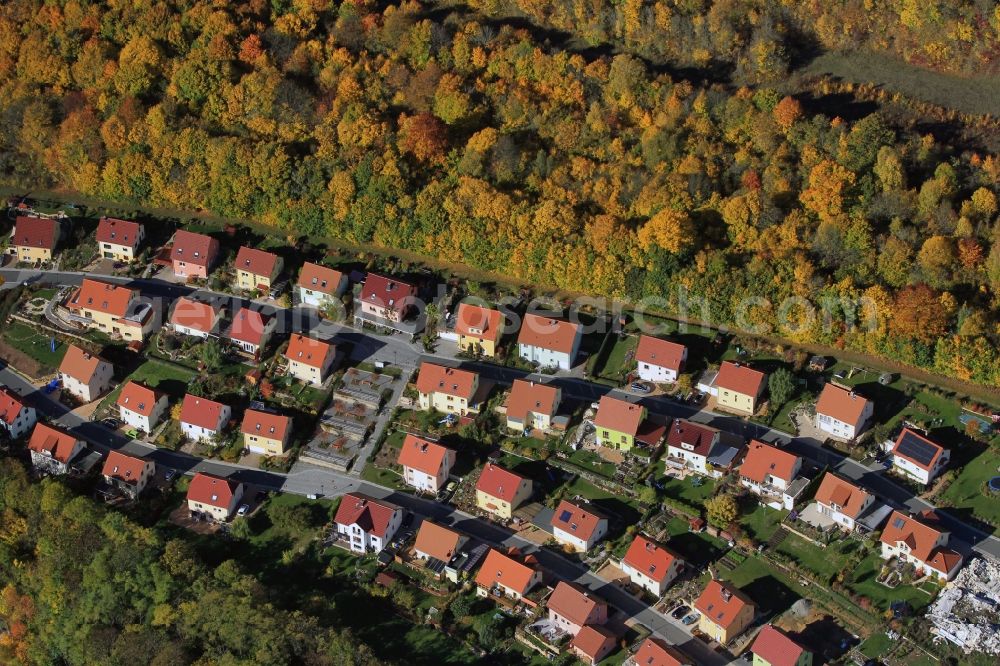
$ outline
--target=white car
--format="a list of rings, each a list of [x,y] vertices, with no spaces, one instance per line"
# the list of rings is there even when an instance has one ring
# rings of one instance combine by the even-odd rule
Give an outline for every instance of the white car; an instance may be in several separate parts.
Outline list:
[[[240,516],[244,516],[249,512],[250,506],[247,504],[243,504],[238,508],[237,515]]]

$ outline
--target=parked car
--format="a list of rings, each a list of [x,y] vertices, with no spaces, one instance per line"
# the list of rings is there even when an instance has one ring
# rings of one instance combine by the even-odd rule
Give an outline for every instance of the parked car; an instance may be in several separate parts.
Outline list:
[[[113,429],[117,429],[121,426],[121,422],[115,418],[109,417],[102,420],[101,423],[107,427]]]
[[[164,476],[165,481],[169,482],[173,480],[176,475],[176,469],[167,469]]]
[[[671,612],[671,617],[678,620],[683,618],[690,610],[688,606],[684,605],[680,605]]]
[[[700,615],[697,613],[693,613],[688,615],[682,620],[682,624],[686,626],[692,625],[699,619]]]
[[[237,511],[237,516],[245,516],[249,512],[250,506],[247,504],[242,504]]]
[[[630,384],[630,389],[635,392],[645,394],[652,392],[652,388],[649,384],[642,382],[634,382]]]

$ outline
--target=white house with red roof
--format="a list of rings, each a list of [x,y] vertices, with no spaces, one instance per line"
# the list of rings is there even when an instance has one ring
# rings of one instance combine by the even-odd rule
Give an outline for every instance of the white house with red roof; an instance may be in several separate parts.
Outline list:
[[[555,540],[561,544],[568,546],[578,552],[587,552],[607,534],[608,526],[608,519],[596,510],[567,500],[562,500],[554,512],[550,522]]]
[[[476,483],[476,506],[481,510],[505,520],[511,519],[513,511],[531,497],[533,490],[533,485],[531,480],[489,462],[483,469]]]
[[[524,316],[518,336],[518,353],[519,357],[542,368],[555,368],[563,370],[570,370],[575,362],[582,341],[583,331],[580,324],[529,313]]]
[[[764,626],[758,634],[750,650],[753,656],[753,666],[811,666],[813,662],[811,653],[793,640],[778,628],[769,624]]]
[[[256,358],[261,349],[266,346],[275,328],[277,321],[276,317],[266,315],[258,311],[243,307],[235,315],[227,337],[240,351]]]
[[[637,534],[622,560],[620,568],[630,579],[632,583],[658,597],[662,595],[683,569],[683,560],[671,550],[642,535]]]
[[[193,515],[203,515],[219,522],[224,522],[232,516],[243,497],[245,492],[245,484],[232,479],[222,477],[202,472],[198,472],[190,482],[186,497],[189,510]]]
[[[36,471],[40,473],[59,475],[68,473],[73,460],[84,448],[84,442],[75,435],[63,429],[39,422],[35,426],[28,443],[32,464]]]
[[[814,498],[820,514],[826,516],[835,522],[838,527],[847,531],[854,531],[858,521],[875,503],[875,497],[858,486],[828,471],[824,476]]]
[[[523,561],[491,548],[487,554],[476,576],[477,595],[484,597],[492,596],[527,602],[525,598],[530,591],[542,583],[542,573],[527,560]]]
[[[340,271],[314,263],[306,262],[301,269],[295,291],[299,304],[320,308],[337,301],[346,289],[348,282],[347,276]]]
[[[415,312],[417,290],[416,286],[392,277],[368,273],[355,306],[355,318],[376,324],[390,327],[410,317]]]
[[[111,388],[113,380],[113,366],[107,361],[98,356],[75,345],[70,345],[59,367],[60,378],[63,390],[84,402],[88,403],[107,393]]]
[[[218,333],[218,328],[221,317],[221,309],[208,303],[185,297],[181,297],[176,300],[170,315],[169,322],[170,326],[176,333],[204,339]]]
[[[192,440],[199,441],[211,440],[215,436],[222,432],[232,415],[230,406],[202,397],[190,394],[186,394],[183,401],[180,417],[181,428],[186,437]]]
[[[478,414],[485,395],[480,393],[479,375],[474,372],[426,362],[422,362],[415,385],[417,390],[420,409],[425,411],[433,409],[448,414],[464,415],[469,413]]]
[[[681,344],[647,335],[641,335],[636,349],[635,356],[639,378],[645,381],[656,383],[672,383],[676,381],[686,362],[688,352],[686,347]]]
[[[802,458],[786,451],[754,439],[750,444],[745,458],[739,469],[740,484],[764,499],[773,498],[787,509],[793,508],[795,496],[803,489],[804,484],[797,484],[794,491],[793,486],[802,468]]]
[[[897,473],[910,478],[926,486],[942,472],[946,469],[950,460],[950,451],[913,429],[904,427],[895,441],[888,448],[893,471]]]
[[[434,493],[438,492],[446,483],[451,469],[455,462],[455,454],[453,450],[431,441],[407,433],[396,462],[403,467],[403,479],[409,485],[420,491]]]
[[[853,390],[833,383],[826,383],[816,403],[816,426],[832,438],[847,441],[857,438],[872,420],[874,413],[873,403]]]
[[[37,414],[35,408],[27,405],[19,395],[7,387],[0,387],[0,425],[6,432],[10,439],[17,439],[28,433],[37,423]]]
[[[108,485],[123,495],[133,499],[139,496],[155,473],[155,465],[152,460],[127,455],[113,449],[108,455],[102,469],[102,476]]]
[[[145,433],[151,433],[162,420],[168,408],[168,398],[166,394],[143,384],[130,380],[122,389],[116,401],[120,418],[126,425]]]
[[[667,436],[667,464],[690,469],[704,475],[710,475],[708,460],[720,440],[720,431],[709,426],[696,423],[685,419],[677,418],[670,425]]]
[[[894,510],[883,530],[880,539],[883,559],[899,558],[915,567],[919,573],[935,577],[942,580],[951,580],[957,573],[963,562],[962,556],[953,549],[948,548],[950,534],[937,524],[936,516],[928,515],[923,521]]]
[[[568,645],[568,650],[578,658],[581,662],[590,666],[595,666],[613,652],[618,643],[617,636],[605,626],[597,625],[586,625],[572,638]]]
[[[397,505],[359,493],[350,493],[343,496],[334,519],[338,533],[348,543],[350,550],[358,553],[379,552],[388,545],[399,528],[403,520],[404,510]]]
[[[124,262],[131,262],[138,258],[139,248],[145,237],[145,232],[142,224],[134,221],[105,217],[101,217],[97,228],[96,239],[101,257]]]

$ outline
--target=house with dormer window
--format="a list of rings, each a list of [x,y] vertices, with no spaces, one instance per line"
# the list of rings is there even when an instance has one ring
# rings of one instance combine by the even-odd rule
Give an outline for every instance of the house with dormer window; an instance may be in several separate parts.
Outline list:
[[[562,500],[553,514],[550,523],[555,540],[561,544],[568,546],[578,552],[587,552],[607,534],[608,528],[608,518],[591,507],[585,507],[579,504],[566,500]]]
[[[448,414],[464,415],[468,413],[478,414],[485,396],[480,393],[479,375],[474,372],[423,362],[416,381],[420,408],[425,411],[432,409]]]

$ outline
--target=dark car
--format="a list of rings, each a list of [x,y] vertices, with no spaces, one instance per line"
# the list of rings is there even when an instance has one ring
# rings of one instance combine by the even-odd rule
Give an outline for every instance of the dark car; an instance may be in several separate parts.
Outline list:
[[[678,620],[684,617],[688,613],[690,609],[685,605],[681,605],[674,609],[671,613],[671,617]]]
[[[645,394],[651,392],[652,388],[649,384],[642,382],[636,382],[631,383],[630,388],[633,392]]]
[[[408,527],[412,524],[413,520],[413,514],[408,512],[403,519],[401,524],[404,528]]]

